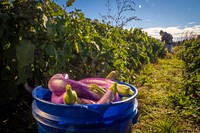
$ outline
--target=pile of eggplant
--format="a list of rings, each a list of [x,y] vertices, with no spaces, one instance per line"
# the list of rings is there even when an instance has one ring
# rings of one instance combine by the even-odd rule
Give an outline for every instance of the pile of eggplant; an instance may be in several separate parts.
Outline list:
[[[52,93],[51,98],[51,102],[58,104],[109,104],[114,102],[123,100],[134,94],[130,87],[124,84],[120,84],[114,81],[114,79],[116,75],[115,71],[111,71],[106,78],[95,78],[97,77],[92,78],[88,78],[82,79],[77,81],[69,78],[68,74],[64,73],[63,74],[59,73],[52,76],[49,81],[48,83],[48,87]]]

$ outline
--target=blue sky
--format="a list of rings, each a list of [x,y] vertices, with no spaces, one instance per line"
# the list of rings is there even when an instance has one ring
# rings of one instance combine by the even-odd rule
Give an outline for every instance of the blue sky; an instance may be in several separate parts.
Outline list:
[[[141,28],[145,31],[150,35],[157,38],[160,38],[159,34],[158,34],[161,29],[166,31],[172,33],[175,38],[184,38],[189,33],[193,32],[193,34],[200,34],[200,0],[133,0],[135,3],[134,7],[135,11],[133,12],[124,12],[124,16],[128,17],[132,16],[136,16],[142,20],[140,21],[132,21],[127,24],[124,28]],[[74,10],[75,8],[78,9],[82,10],[86,17],[93,19],[98,19],[101,21],[102,19],[100,14],[105,15],[108,13],[107,7],[105,5],[107,2],[107,0],[75,0],[72,7],[68,8],[67,9],[68,12]],[[110,6],[112,15],[115,15],[117,10],[115,0],[111,0]],[[66,0],[57,0],[57,3],[61,5],[65,4]]]

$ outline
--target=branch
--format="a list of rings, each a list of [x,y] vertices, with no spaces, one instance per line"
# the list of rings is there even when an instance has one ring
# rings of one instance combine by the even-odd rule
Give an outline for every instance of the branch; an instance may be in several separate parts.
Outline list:
[[[137,16],[132,16],[127,18],[126,16],[123,16],[123,13],[129,11],[134,11],[136,10],[132,7],[136,5],[134,1],[132,0],[116,0],[117,9],[117,13],[115,15],[111,15],[110,0],[107,0],[107,3],[105,4],[107,8],[108,12],[106,15],[102,15],[100,14],[102,18],[103,22],[105,19],[105,23],[106,21],[108,22],[115,23],[115,26],[119,26],[122,27],[129,22],[133,20],[141,20],[136,17]]]

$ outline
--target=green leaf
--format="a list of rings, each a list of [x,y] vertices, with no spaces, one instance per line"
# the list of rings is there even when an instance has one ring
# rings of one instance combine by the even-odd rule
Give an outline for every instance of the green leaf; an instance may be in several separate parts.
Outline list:
[[[28,65],[34,61],[34,57],[35,45],[31,44],[31,42],[27,40],[23,40],[20,45],[16,46],[16,53],[18,64],[19,67],[21,68]]]
[[[54,46],[50,44],[46,46],[45,50],[50,57],[54,57],[57,58],[57,52]]]
[[[55,73],[55,69],[53,68],[52,70],[51,68],[48,72],[49,75],[53,75]]]
[[[72,5],[75,0],[68,0],[66,3],[67,8],[68,7],[72,6]]]
[[[94,44],[97,50],[100,51],[100,49],[98,43],[97,45],[95,41],[91,41],[92,44]]]
[[[64,54],[69,56],[71,53],[71,49],[72,49],[70,45],[67,43],[66,43],[63,48],[64,52]]]
[[[17,77],[18,75],[18,80],[16,81],[20,84],[21,83],[27,82],[27,79],[32,77],[32,71],[30,66],[26,66],[22,68],[20,68],[18,69],[18,73]]]
[[[77,53],[81,52],[80,51],[79,48],[79,44],[76,42],[74,42],[75,48]]]

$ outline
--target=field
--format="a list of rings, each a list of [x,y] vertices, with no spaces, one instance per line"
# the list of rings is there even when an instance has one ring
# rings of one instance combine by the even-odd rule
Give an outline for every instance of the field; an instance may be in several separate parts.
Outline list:
[[[1,47],[0,51],[1,55],[0,62],[1,73],[0,106],[0,132],[10,133],[37,132],[37,124],[31,113],[32,109],[31,104],[33,100],[31,92],[34,87],[41,85],[44,87],[48,87],[48,82],[51,76],[57,73],[68,73],[71,79],[78,80],[87,77],[105,77],[110,71],[116,71],[117,75],[115,80],[132,84],[138,88],[139,92],[137,98],[139,102],[139,120],[137,124],[133,126],[133,132],[139,133],[148,132],[168,133],[189,132],[195,133],[199,132],[200,114],[199,106],[200,88],[200,41],[200,37],[183,40],[179,45],[174,47],[175,55],[167,53],[163,43],[159,40],[150,36],[141,29],[137,28],[125,29],[119,26],[114,26],[109,23],[102,22],[98,20],[92,20],[85,17],[83,12],[77,10],[70,12],[66,12],[65,8],[58,5],[53,1],[40,1],[6,0],[0,2],[0,43]]]
[[[178,110],[173,102],[174,94],[178,94],[183,81],[183,71],[184,65],[183,61],[178,58],[177,53],[179,53],[181,47],[175,47],[175,55],[170,54],[168,53],[164,58],[160,58],[157,63],[147,64],[142,69],[138,74],[136,79],[133,84],[137,88],[139,92],[137,97],[139,104],[139,119],[137,124],[132,127],[132,133],[147,133],[151,132],[164,133],[184,133],[188,132],[193,133],[197,133],[200,131],[198,123],[195,123],[193,119],[189,117],[184,117],[186,116],[179,112],[183,110]],[[25,92],[24,91],[23,96],[19,102],[20,106],[12,114],[9,118],[1,123],[1,131],[8,132],[12,131],[21,132],[37,132],[37,127],[36,120],[32,117],[31,110],[31,106],[32,98],[31,100],[30,95]]]

